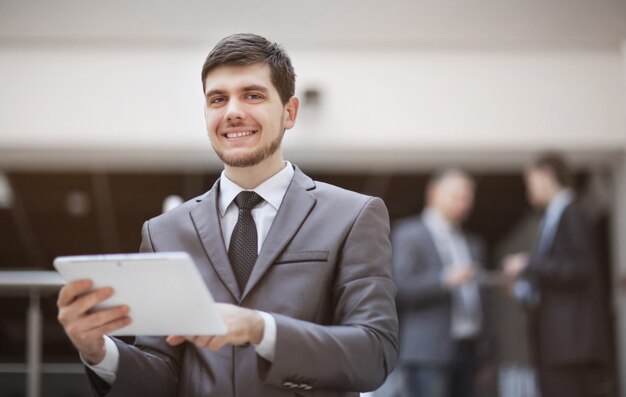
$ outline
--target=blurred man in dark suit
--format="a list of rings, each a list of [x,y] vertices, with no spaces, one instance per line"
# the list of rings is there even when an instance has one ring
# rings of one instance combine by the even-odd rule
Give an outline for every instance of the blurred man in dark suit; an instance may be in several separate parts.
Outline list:
[[[461,226],[473,207],[475,185],[470,176],[459,170],[447,170],[434,176],[427,186],[427,207],[421,214],[400,220],[393,229],[392,237],[394,274],[398,288],[398,300],[401,322],[400,358],[403,366],[408,395],[423,397],[473,396],[475,375],[477,371],[479,351],[484,351],[484,318],[482,298],[478,282],[479,271],[485,256],[483,244],[476,238],[465,233]]]
[[[516,281],[516,294],[529,310],[529,332],[531,352],[538,372],[542,397],[587,397],[596,395],[597,382],[595,378],[605,356],[603,322],[596,256],[590,234],[590,229],[578,207],[571,187],[571,176],[563,159],[559,155],[549,154],[540,158],[527,170],[525,177],[529,200],[533,206],[545,210],[536,247],[530,255],[523,253],[514,254],[503,260],[504,273]]]

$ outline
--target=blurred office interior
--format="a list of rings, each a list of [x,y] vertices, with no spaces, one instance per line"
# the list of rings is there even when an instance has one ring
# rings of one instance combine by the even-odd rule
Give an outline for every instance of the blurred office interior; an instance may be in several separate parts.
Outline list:
[[[296,91],[302,102],[296,127],[285,135],[284,156],[316,179],[384,198],[392,220],[421,211],[426,180],[432,171],[447,166],[464,167],[477,178],[477,201],[467,228],[484,237],[489,245],[489,270],[498,271],[499,257],[530,246],[539,217],[526,202],[522,169],[540,152],[553,149],[564,153],[575,169],[577,191],[593,223],[602,258],[602,277],[613,348],[607,375],[606,396],[626,395],[626,146],[626,0],[473,1],[376,1],[256,2],[248,0],[228,2],[86,1],[2,0],[0,8],[0,271],[52,270],[52,260],[59,255],[137,252],[142,222],[162,212],[166,201],[191,199],[207,190],[222,171],[205,134],[200,68],[207,53],[220,38],[235,32],[255,32],[283,44],[291,56],[298,76]],[[0,396],[33,395],[27,389],[27,312],[33,296],[7,287],[0,292]],[[55,293],[40,296],[43,330],[41,396],[85,396],[86,384],[78,358],[56,321]],[[523,349],[523,314],[501,292],[493,291],[492,308],[496,318],[497,346],[496,373],[483,395],[498,396],[498,367],[528,362]]]

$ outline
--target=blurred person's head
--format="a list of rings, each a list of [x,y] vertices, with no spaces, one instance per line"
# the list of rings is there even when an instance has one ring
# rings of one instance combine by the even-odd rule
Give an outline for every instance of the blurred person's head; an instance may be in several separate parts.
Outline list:
[[[439,213],[449,222],[456,225],[460,225],[470,214],[473,207],[475,190],[475,184],[471,176],[467,173],[459,169],[447,169],[434,174],[428,182],[426,192],[426,202],[428,207],[435,210]]]
[[[546,208],[555,196],[564,189],[571,186],[571,174],[565,161],[561,155],[554,153],[550,153],[539,156],[528,168],[525,173],[525,180],[527,188],[528,199],[530,204],[538,208]]]
[[[282,164],[282,154],[280,148],[285,130],[292,128],[295,124],[299,103],[295,95],[295,73],[289,57],[282,47],[260,36],[252,34],[235,34],[222,39],[211,51],[204,62],[201,75],[205,97],[205,116],[208,134],[215,151],[226,166],[237,167],[251,167],[261,163]]]

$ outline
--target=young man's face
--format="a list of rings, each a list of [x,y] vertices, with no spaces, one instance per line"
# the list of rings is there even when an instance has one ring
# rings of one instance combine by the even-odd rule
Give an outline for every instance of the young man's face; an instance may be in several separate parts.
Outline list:
[[[554,188],[554,183],[552,175],[548,171],[541,169],[531,169],[526,172],[525,177],[528,199],[532,206],[541,209],[547,207],[551,199],[551,193]]]
[[[227,166],[238,167],[247,167],[257,165],[267,159],[282,159],[280,146],[284,131],[294,126],[298,108],[298,100],[294,96],[283,106],[279,95],[271,80],[270,66],[260,63],[246,66],[221,66],[214,69],[206,76],[205,87],[205,116],[208,134],[215,152]]]

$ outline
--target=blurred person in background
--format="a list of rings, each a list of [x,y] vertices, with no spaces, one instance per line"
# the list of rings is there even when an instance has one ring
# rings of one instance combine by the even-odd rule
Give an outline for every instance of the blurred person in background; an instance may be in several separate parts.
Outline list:
[[[401,323],[400,342],[400,361],[403,369],[407,396],[424,397],[470,397],[475,395],[475,383],[480,365],[489,355],[489,340],[486,336],[482,294],[478,279],[485,256],[484,244],[477,238],[469,235],[462,229],[462,223],[469,215],[473,207],[475,190],[475,182],[466,172],[455,169],[449,169],[434,175],[427,185],[426,198],[426,207],[421,214],[397,221],[392,230],[394,276],[399,289],[397,298]]]
[[[571,187],[572,179],[570,172],[563,158],[557,154],[546,154],[537,159],[526,171],[525,178],[529,201],[535,208],[545,211],[540,227],[538,240],[532,253],[518,253],[505,257],[502,264],[505,275],[515,282],[514,293],[528,310],[529,338],[532,359],[538,374],[541,397],[585,397],[601,395],[599,373],[606,356],[603,320],[597,257],[590,233],[592,229],[577,206],[575,195]]]

